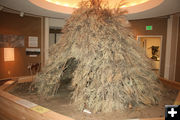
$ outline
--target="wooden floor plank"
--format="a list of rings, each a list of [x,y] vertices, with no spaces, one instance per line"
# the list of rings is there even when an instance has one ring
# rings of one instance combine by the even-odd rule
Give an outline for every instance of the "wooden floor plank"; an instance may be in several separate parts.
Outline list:
[[[10,120],[73,120],[73,119],[57,113],[50,110],[48,112],[42,113],[37,112],[31,109],[24,105],[18,103],[17,101],[22,101],[23,99],[17,97],[11,94],[4,91],[0,90],[0,114],[3,115]]]
[[[160,77],[159,79],[163,82],[162,83],[170,88],[180,90],[180,83],[175,81],[168,80],[164,78]]]
[[[4,84],[0,86],[0,90],[5,90],[17,81],[10,80],[10,81],[5,82]]]

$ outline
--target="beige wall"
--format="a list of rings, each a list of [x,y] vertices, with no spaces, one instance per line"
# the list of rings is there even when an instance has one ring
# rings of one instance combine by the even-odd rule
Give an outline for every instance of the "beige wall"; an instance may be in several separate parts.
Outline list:
[[[176,68],[177,51],[178,37],[178,32],[179,16],[176,14],[172,15],[170,15],[168,21],[167,34],[166,47],[165,66],[165,72],[164,70],[165,76],[163,76],[167,79],[171,80],[175,80]]]
[[[136,35],[134,36],[143,35],[162,35],[163,39],[162,37],[162,46],[161,51],[162,49],[161,58],[161,66],[160,64],[161,68],[160,75],[162,78],[164,75],[165,60],[166,44],[167,27],[167,22],[168,18],[152,18],[150,19],[134,20],[130,21],[131,25],[131,28],[133,32]],[[148,26],[151,25],[153,26],[153,30],[147,31],[145,30],[146,26]]]
[[[52,27],[60,27],[60,28],[64,26],[66,21],[64,20],[66,19],[59,19],[49,18],[49,26]]]

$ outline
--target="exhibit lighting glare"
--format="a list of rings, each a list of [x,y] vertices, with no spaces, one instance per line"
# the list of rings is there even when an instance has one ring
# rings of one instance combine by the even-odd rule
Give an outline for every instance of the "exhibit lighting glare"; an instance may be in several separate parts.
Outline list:
[[[80,0],[45,0],[48,2],[58,5],[67,7],[78,8],[78,3],[82,1]],[[126,5],[122,7],[129,7],[141,4],[150,1],[148,0],[126,0]],[[111,7],[112,6],[116,6],[117,2],[118,4],[117,0],[110,0],[108,1]]]
[[[20,12],[20,17],[23,17],[24,16],[24,12]]]
[[[165,1],[166,0],[99,0],[102,1],[101,7],[105,8],[113,9],[117,9],[115,8],[120,7],[123,9],[121,10],[125,10],[128,12],[125,14],[130,14],[137,13],[151,9],[159,5]],[[76,9],[77,8],[79,8],[82,4],[80,6],[80,2],[84,0],[28,0],[32,3],[44,9],[47,9],[51,11],[62,13],[68,14],[72,14]],[[93,1],[94,0],[90,0],[89,1]],[[86,0],[84,1],[88,1],[88,0]],[[89,4],[88,2],[87,4]]]
[[[14,61],[14,48],[4,48],[4,61]]]

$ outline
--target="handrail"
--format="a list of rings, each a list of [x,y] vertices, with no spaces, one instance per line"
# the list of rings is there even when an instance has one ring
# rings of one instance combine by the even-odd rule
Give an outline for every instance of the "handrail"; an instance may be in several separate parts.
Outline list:
[[[161,80],[163,84],[171,88],[175,89],[180,90],[180,83],[175,81],[170,80],[160,77],[158,78]]]

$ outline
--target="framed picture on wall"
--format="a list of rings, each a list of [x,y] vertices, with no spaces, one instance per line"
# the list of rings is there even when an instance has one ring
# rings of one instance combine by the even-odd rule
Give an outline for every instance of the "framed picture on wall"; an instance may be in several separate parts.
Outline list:
[[[28,47],[38,47],[38,37],[36,36],[29,36],[28,39]]]
[[[0,34],[0,47],[3,48],[10,47],[15,48],[20,47],[24,47],[24,43],[25,37],[21,35],[13,35],[9,34],[9,35],[4,34]]]

